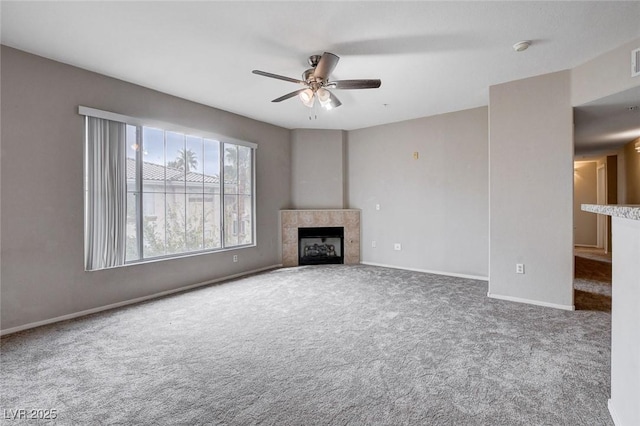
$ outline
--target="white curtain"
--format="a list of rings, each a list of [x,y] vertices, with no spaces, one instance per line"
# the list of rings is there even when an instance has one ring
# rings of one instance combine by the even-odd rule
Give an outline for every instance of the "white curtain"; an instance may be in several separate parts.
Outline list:
[[[94,270],[123,265],[125,261],[126,235],[126,123],[86,116],[86,160],[85,171],[86,175],[85,226],[85,270]]]

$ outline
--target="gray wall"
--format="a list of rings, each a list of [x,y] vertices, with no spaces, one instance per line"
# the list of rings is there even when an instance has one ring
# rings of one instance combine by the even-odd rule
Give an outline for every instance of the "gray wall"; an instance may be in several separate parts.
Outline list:
[[[578,106],[640,85],[640,77],[631,78],[631,50],[640,48],[640,37],[617,48],[603,54],[571,70],[571,97],[573,106]]]
[[[362,209],[362,262],[429,271],[484,277],[488,276],[488,128],[487,107],[462,111],[348,132],[348,207]],[[394,251],[394,243],[401,243],[402,251]],[[418,159],[414,159],[413,152],[418,152]],[[372,241],[376,242],[377,248],[372,248]]]
[[[346,132],[339,130],[313,130],[297,129],[292,131],[291,136],[292,145],[291,150],[292,167],[292,208],[300,209],[344,208],[346,194],[345,189],[346,182],[345,170],[345,146]]]
[[[280,263],[278,211],[290,205],[290,131],[280,128],[35,56],[3,46],[1,51],[2,123],[1,193],[2,197],[1,272],[2,289],[1,318],[3,330],[128,300]],[[85,273],[83,266],[83,118],[77,114],[78,104],[128,115],[161,120],[257,143],[257,247]],[[232,254],[239,254],[239,263],[231,263]]]
[[[574,222],[574,244],[578,245],[593,246],[597,246],[597,215],[587,212],[581,210],[581,204],[597,204],[597,169],[598,163],[595,161],[581,161],[574,164],[574,204],[573,208]]]
[[[489,294],[495,297],[524,301],[569,309],[573,307],[573,123],[569,71],[562,71],[490,87],[489,143],[490,195],[490,271]],[[525,274],[515,274],[517,262],[525,264]]]

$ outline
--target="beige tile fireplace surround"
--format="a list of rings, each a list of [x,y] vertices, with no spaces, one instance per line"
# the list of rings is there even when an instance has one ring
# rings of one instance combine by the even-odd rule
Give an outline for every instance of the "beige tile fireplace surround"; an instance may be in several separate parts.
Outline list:
[[[284,267],[298,266],[298,228],[323,227],[344,227],[344,264],[356,264],[360,263],[360,210],[352,209],[324,209],[322,210],[281,210],[281,217],[282,247],[282,261]]]

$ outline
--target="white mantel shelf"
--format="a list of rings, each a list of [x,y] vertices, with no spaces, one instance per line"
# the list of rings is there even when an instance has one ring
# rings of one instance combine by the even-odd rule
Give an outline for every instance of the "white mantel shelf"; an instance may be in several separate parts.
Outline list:
[[[581,204],[581,210],[598,214],[608,215],[609,216],[635,220],[640,220],[640,205],[608,205],[586,204]]]
[[[616,426],[625,426],[640,425],[640,343],[640,335],[638,328],[640,321],[640,205],[602,205],[584,204],[580,207],[583,211],[612,216],[612,268],[611,355],[611,397],[608,404],[610,412]]]

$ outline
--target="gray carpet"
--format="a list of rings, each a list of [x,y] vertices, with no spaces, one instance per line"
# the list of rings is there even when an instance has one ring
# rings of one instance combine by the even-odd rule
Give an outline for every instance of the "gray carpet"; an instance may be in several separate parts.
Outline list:
[[[281,269],[137,305],[3,337],[0,409],[57,409],[56,424],[83,424],[357,425],[612,425],[606,406],[609,395],[610,314],[599,310],[565,311],[489,299],[485,282],[375,267],[338,265]]]

